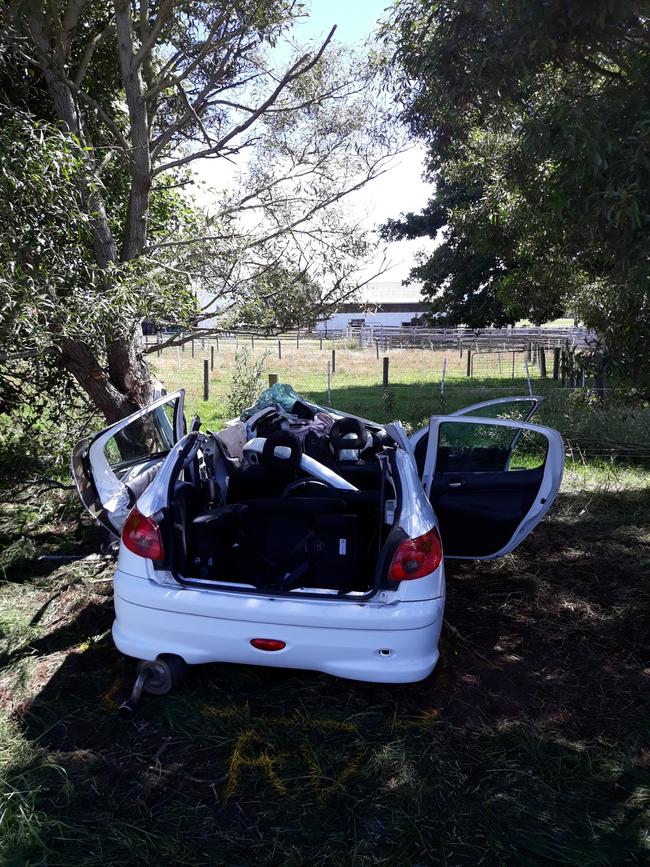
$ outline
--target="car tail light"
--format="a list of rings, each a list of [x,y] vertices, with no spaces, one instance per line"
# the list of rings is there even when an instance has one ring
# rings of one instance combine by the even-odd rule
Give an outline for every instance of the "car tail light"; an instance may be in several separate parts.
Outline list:
[[[441,563],[443,555],[441,540],[437,528],[433,528],[423,535],[412,539],[407,539],[401,542],[394,555],[388,574],[389,579],[395,581],[410,580],[423,577],[435,571]]]
[[[255,638],[250,641],[252,646],[258,649],[266,651],[276,651],[284,649],[286,645],[285,641],[263,638]]]
[[[122,539],[126,548],[137,555],[154,560],[164,560],[164,550],[159,526],[153,518],[142,515],[137,508],[133,508],[126,520],[122,534]]]

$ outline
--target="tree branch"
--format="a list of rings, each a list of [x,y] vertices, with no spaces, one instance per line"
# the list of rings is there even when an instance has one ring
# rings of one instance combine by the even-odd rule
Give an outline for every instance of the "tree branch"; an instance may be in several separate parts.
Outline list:
[[[95,99],[85,92],[76,82],[69,79],[64,76],[60,76],[61,80],[69,89],[75,93],[84,104],[96,111],[98,115],[104,124],[111,131],[118,142],[125,152],[129,151],[130,147],[118,126]]]
[[[223,14],[212,25],[203,46],[196,56],[181,73],[170,78],[166,78],[168,70],[173,68],[182,56],[182,52],[178,51],[163,68],[158,75],[159,81],[155,86],[144,93],[144,100],[150,100],[166,88],[174,86],[189,76],[209,54],[226,41],[221,39],[216,43],[212,43],[212,38],[219,28],[228,20]],[[245,33],[245,27],[241,28],[228,36],[231,40]]]
[[[81,13],[87,2],[87,0],[68,0],[62,23],[63,30],[69,32],[75,28],[78,23]]]
[[[156,168],[153,174],[158,174],[192,161],[202,156],[207,156],[212,153],[217,153],[225,147],[230,141],[250,128],[254,122],[268,110],[276,101],[285,88],[295,80],[309,71],[318,63],[331,40],[336,29],[336,24],[331,30],[315,55],[310,58],[308,54],[300,58],[282,77],[276,87],[263,103],[256,108],[246,119],[232,129],[228,134],[224,136],[209,149],[176,159]]]
[[[157,17],[150,29],[146,38],[133,59],[134,67],[137,69],[151,52],[159,36],[164,25],[167,21],[173,8],[174,0],[162,0]]]
[[[74,82],[77,86],[81,85],[86,74],[95,49],[100,46],[114,29],[114,22],[111,20],[87,45],[82,56],[77,73],[74,78]]]

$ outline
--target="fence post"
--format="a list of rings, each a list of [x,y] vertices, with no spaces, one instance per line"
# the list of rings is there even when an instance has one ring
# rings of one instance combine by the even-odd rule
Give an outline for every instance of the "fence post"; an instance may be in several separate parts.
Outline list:
[[[210,369],[213,370],[214,368],[214,346],[210,346]]]
[[[472,371],[472,350],[467,349],[466,359],[467,365],[467,371],[466,373],[467,377],[471,377]]]
[[[516,354],[514,350],[512,353],[512,377],[510,378],[514,379],[515,377],[515,358]]]
[[[327,366],[327,393],[328,405],[332,404],[331,403],[331,363],[328,359]]]
[[[195,354],[195,342],[193,338],[191,341],[191,357],[194,358]]]
[[[208,359],[204,359],[203,364],[203,400],[207,402],[209,398],[209,363]]]
[[[298,329],[296,336],[296,347],[299,348],[300,342],[300,332]]]
[[[273,385],[278,383],[278,374],[276,373],[269,373],[268,376],[269,387],[273,386]]]
[[[186,351],[185,350],[185,342],[182,342],[180,347],[182,352]],[[180,337],[182,341],[183,338],[183,332],[180,332]]]
[[[159,358],[161,356],[161,352],[160,345],[162,341],[161,340],[161,335],[158,331],[157,340],[158,345],[157,354]]]
[[[254,335],[251,335],[251,348],[253,352],[255,347],[254,339]]]
[[[320,343],[319,348],[322,352],[323,344],[323,339],[321,335],[319,342]]]
[[[282,357],[281,339],[278,339],[278,358],[281,359]]]
[[[379,357],[379,341],[377,340],[375,340],[376,352],[376,358],[378,361]]]
[[[459,354],[459,358],[462,359],[463,355],[463,343],[461,339],[459,337],[458,344]]]
[[[598,361],[593,377],[593,388],[601,404],[605,403],[606,389],[605,366],[602,356]]]
[[[385,356],[383,359],[383,387],[388,389],[389,381],[389,357]]]
[[[201,338],[201,348],[204,349],[205,349],[205,338]]]
[[[529,368],[527,359],[524,361],[525,375],[526,375],[529,394],[531,397],[533,394],[532,385],[530,375]]]
[[[540,375],[542,378],[546,378],[547,374],[546,360],[545,349],[540,345],[538,352]]]
[[[218,353],[219,349],[219,336],[217,333],[216,338],[216,350]]]
[[[336,369],[336,350],[332,348],[331,357],[331,370],[332,374],[334,374]]]
[[[556,382],[559,378],[560,364],[560,349],[556,347],[553,350],[553,362],[552,377]]]

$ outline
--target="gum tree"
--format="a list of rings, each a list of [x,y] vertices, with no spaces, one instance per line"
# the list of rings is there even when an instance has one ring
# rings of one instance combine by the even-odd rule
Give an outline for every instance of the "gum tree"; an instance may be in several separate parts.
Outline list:
[[[245,323],[256,310],[266,310],[265,328],[272,329],[273,282],[263,278],[283,267],[282,293],[293,293],[293,302],[283,306],[310,318],[355,289],[355,262],[367,249],[361,228],[345,219],[339,207],[346,195],[381,174],[395,143],[376,94],[374,60],[354,61],[332,43],[333,32],[320,44],[305,50],[276,52],[301,8],[289,0],[262,0],[250,4],[163,0],[70,0],[45,4],[34,0],[13,0],[2,7],[2,33],[4,116],[47,120],[68,138],[66,156],[60,164],[79,214],[69,221],[74,236],[77,219],[84,223],[83,242],[76,250],[70,237],[50,253],[66,249],[75,261],[56,289],[43,262],[30,273],[32,299],[46,323],[49,346],[24,344],[26,352],[52,351],[60,368],[73,376],[110,422],[151,399],[151,379],[138,330],[143,313],[198,329],[209,319],[216,328]],[[179,190],[193,183],[192,170],[197,161],[238,162],[236,177],[224,182],[206,212],[190,208]],[[5,272],[18,268],[22,278],[25,264],[10,243],[4,245]],[[54,293],[57,308],[73,310],[62,329],[48,314]],[[209,294],[201,309],[190,290],[199,283]],[[44,134],[50,148],[62,144],[52,129]],[[12,280],[4,285],[12,305],[18,290]],[[56,178],[45,155],[45,178]],[[39,150],[24,128],[25,140]]]

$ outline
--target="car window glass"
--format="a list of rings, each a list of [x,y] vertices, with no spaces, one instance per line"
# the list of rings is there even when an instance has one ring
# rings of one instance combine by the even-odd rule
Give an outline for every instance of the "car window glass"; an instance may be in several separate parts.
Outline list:
[[[473,417],[481,417],[503,419],[510,419],[516,421],[525,421],[529,415],[535,404],[535,400],[521,400],[489,405],[478,409],[469,409],[458,414],[463,415],[470,415]]]
[[[549,444],[547,438],[541,433],[537,431],[523,430],[512,451],[507,469],[511,471],[518,470],[528,470],[541,468],[545,465]]]
[[[178,397],[140,418],[134,420],[119,431],[105,443],[105,451],[108,462],[113,468],[143,459],[169,451],[174,443],[174,418],[175,408],[178,402]]]
[[[497,425],[442,422],[439,428],[439,436],[436,472],[496,472],[519,469],[532,469],[543,465],[546,457],[547,439],[537,432]]]

